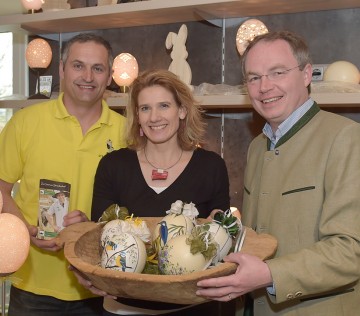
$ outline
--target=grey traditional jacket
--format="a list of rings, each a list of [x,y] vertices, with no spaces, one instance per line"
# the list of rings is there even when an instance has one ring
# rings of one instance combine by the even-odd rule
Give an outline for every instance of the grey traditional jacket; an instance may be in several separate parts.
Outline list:
[[[253,292],[255,316],[287,315],[292,316],[346,316],[359,315],[360,307],[360,130],[359,124],[344,117],[323,111],[315,104],[279,141],[275,149],[270,151],[267,137],[262,134],[255,138],[249,148],[247,165],[245,175],[244,202],[242,212],[242,219],[245,225],[252,227],[259,233],[269,233],[278,239],[278,249],[274,258],[267,261],[272,275],[276,292],[275,296],[268,294],[266,290]]]

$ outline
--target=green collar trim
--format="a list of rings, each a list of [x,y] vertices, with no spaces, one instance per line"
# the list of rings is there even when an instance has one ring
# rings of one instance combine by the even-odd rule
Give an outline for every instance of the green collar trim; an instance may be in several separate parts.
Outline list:
[[[276,144],[275,147],[276,148],[283,144],[293,136],[311,120],[320,110],[320,108],[316,102],[314,102],[313,106],[301,117],[299,121],[295,123],[293,127],[284,135],[282,136]],[[267,139],[267,147],[269,151],[270,149],[270,143],[271,145],[270,139]]]

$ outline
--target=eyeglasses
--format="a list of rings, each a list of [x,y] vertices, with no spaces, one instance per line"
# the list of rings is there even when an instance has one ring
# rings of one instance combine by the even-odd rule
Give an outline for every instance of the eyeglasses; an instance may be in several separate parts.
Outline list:
[[[248,84],[249,85],[255,85],[260,84],[260,81],[262,77],[266,77],[271,81],[275,81],[280,80],[286,76],[290,71],[300,67],[300,65],[295,66],[295,67],[280,71],[276,70],[277,71],[273,71],[267,74],[260,75],[252,74],[248,75],[244,82]]]

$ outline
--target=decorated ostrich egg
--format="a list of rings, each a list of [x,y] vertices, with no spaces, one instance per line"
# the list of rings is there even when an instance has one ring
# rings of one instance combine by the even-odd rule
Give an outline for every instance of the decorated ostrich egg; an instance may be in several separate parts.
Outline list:
[[[230,235],[224,227],[219,224],[215,222],[211,222],[213,223],[208,223],[203,225],[209,225],[209,230],[213,235],[214,240],[218,243],[219,246],[217,256],[213,259],[213,263],[215,264],[223,259],[229,252],[231,248],[232,244],[232,239]]]
[[[179,275],[191,273],[197,271],[201,271],[207,268],[210,264],[212,260],[206,260],[204,256],[200,253],[192,254],[190,250],[190,246],[185,242],[189,235],[181,235],[171,239],[167,241],[166,245],[159,251],[158,259],[159,269],[162,274],[171,275]]]
[[[122,223],[123,221],[119,219],[115,219],[110,221],[103,227],[101,237],[101,241],[103,241],[107,236],[114,235],[121,233],[122,233]]]
[[[329,67],[325,70],[324,77],[324,81],[338,81],[351,83],[358,84],[360,80],[360,76],[359,69],[353,64],[349,62],[345,61],[337,61],[327,66]]]
[[[156,226],[153,235],[153,241],[160,241],[160,245],[162,246],[170,240],[175,237],[186,234],[190,234],[191,231],[194,226],[193,221],[189,217],[182,214],[169,214],[164,217]]]
[[[110,233],[107,235],[102,235],[101,247],[102,245],[101,266],[103,268],[116,270],[124,272],[132,272],[141,273],[145,266],[147,256],[145,244],[139,237],[128,233],[122,233],[116,234]]]

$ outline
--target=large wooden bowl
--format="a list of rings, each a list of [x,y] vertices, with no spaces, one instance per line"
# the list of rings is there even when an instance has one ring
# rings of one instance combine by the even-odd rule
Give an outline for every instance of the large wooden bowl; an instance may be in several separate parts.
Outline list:
[[[100,238],[102,226],[93,222],[84,222],[69,226],[60,233],[60,241],[65,244],[64,249],[65,256],[71,265],[72,265],[84,274],[92,282],[94,286],[105,291],[110,294],[119,297],[147,300],[180,304],[195,304],[204,302],[207,300],[195,294],[197,288],[196,284],[199,280],[214,277],[230,275],[235,272],[237,266],[233,263],[222,263],[212,268],[206,270],[183,275],[158,275],[123,272],[101,268],[99,264],[101,255],[100,242]],[[277,246],[277,242],[275,238],[267,234],[259,234],[247,227],[246,237],[241,252],[254,255],[263,260],[270,257],[275,253]],[[152,217],[144,218],[151,232],[161,218]]]

